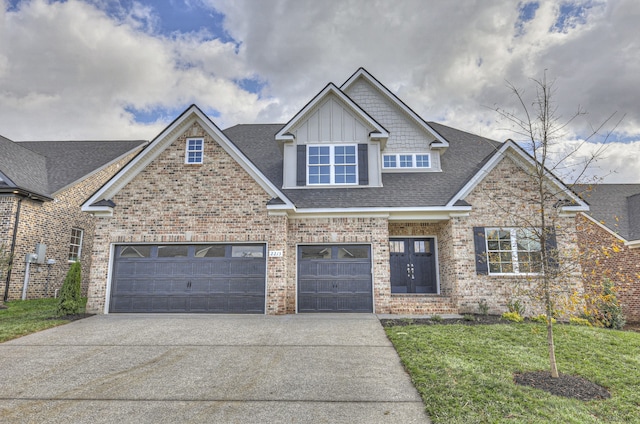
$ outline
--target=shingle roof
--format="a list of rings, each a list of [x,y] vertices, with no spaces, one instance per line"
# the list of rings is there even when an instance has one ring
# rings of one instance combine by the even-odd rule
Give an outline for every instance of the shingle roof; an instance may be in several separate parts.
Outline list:
[[[79,180],[145,143],[141,140],[133,141],[47,141],[15,142],[0,136],[0,172],[13,182],[15,187],[31,192],[50,197],[55,192]]]
[[[640,184],[596,184],[592,185],[577,185],[572,188],[590,205],[589,215],[628,241],[640,239]]]
[[[0,171],[9,181],[5,181],[4,186],[23,189],[27,191],[41,195],[48,195],[49,191],[46,169],[46,158],[42,155],[26,148],[4,137],[0,136]]]
[[[435,123],[428,123],[449,142],[449,147],[441,157],[442,172],[414,173],[384,173],[382,177],[383,187],[311,189],[284,189],[284,194],[299,208],[342,208],[365,207],[414,207],[445,206],[451,199],[478,171],[497,150],[501,143]],[[275,134],[282,128],[283,124],[256,124],[254,125],[238,125],[224,130],[225,134],[274,185],[282,188],[282,154],[275,140]]]
[[[147,142],[141,140],[133,141],[48,141],[20,142],[19,144],[41,154],[47,158],[47,174],[49,182],[49,190],[53,193],[97,170],[123,155],[142,145]]]

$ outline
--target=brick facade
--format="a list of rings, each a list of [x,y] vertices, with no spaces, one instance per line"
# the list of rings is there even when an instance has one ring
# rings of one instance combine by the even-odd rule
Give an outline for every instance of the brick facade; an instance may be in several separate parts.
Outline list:
[[[20,201],[20,211],[13,264],[8,294],[9,300],[21,298],[23,289],[26,265],[25,260],[26,253],[35,253],[36,243],[46,244],[46,259],[54,259],[56,264],[31,264],[27,295],[28,299],[47,297],[52,297],[56,290],[60,288],[71,264],[68,257],[72,228],[83,229],[83,237],[81,254],[82,274],[82,291],[85,296],[88,288],[91,263],[91,254],[95,223],[94,217],[81,211],[81,204],[130,160],[133,154],[129,155],[55,194],[53,201],[40,202],[25,198],[21,200],[13,196],[0,196],[0,224],[7,228],[5,244],[10,245],[13,231],[17,205]],[[6,281],[3,277],[1,286],[4,290]]]
[[[576,216],[576,222],[585,287],[593,293],[599,290],[604,279],[608,278],[614,284],[617,289],[616,295],[622,306],[624,314],[628,322],[640,322],[640,249],[631,249],[624,245],[623,241],[595,223],[583,215]]]
[[[534,181],[508,155],[478,184],[465,200],[472,205],[473,209],[468,217],[456,217],[451,220],[453,254],[455,266],[454,286],[455,290],[454,297],[458,310],[462,313],[478,312],[478,304],[484,300],[488,304],[491,313],[501,313],[507,310],[506,302],[513,298],[517,298],[527,304],[527,314],[536,314],[542,312],[540,302],[528,302],[527,291],[534,287],[538,282],[535,277],[524,276],[479,275],[476,271],[473,227],[528,227],[539,225],[539,215],[536,210],[536,205],[522,199],[535,198]],[[547,223],[554,222],[563,280],[562,284],[569,294],[574,291],[583,292],[579,266],[576,266],[578,249],[574,218],[556,215],[547,217]],[[549,207],[551,213],[555,211]]]

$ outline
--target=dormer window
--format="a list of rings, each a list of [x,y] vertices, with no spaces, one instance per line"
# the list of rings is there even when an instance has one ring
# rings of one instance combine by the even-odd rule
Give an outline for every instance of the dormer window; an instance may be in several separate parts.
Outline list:
[[[204,140],[201,138],[190,138],[186,140],[185,163],[188,164],[203,164],[203,156]]]
[[[357,153],[357,148],[355,144],[353,145],[311,145],[307,146],[307,184],[312,185],[341,185],[358,184]]]
[[[422,169],[431,168],[431,159],[430,154],[426,153],[415,154],[411,153],[403,153],[399,154],[387,154],[383,155],[383,169]]]

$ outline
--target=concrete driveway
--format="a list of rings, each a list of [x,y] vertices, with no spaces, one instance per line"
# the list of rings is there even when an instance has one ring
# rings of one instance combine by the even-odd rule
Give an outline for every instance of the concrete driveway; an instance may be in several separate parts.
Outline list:
[[[0,422],[134,423],[236,423],[429,423],[422,402],[375,315],[314,315],[281,316],[215,315],[118,315],[96,316],[0,344]]]

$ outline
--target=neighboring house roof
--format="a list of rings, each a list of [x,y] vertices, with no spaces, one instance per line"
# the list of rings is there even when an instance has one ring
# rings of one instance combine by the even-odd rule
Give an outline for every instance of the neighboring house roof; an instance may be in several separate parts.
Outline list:
[[[29,194],[41,197],[45,200],[52,197],[59,191],[73,184],[124,156],[146,143],[142,140],[130,141],[45,141],[15,142],[0,136],[0,174],[4,175],[0,184],[1,191],[23,191]]]
[[[640,241],[640,184],[595,184],[591,185],[578,185],[574,186],[574,190],[579,193],[584,200],[590,205],[590,211],[586,214],[626,241]]]
[[[42,155],[26,148],[4,137],[0,136],[0,174],[3,181],[0,185],[0,192],[13,191],[24,191],[40,197],[48,198],[49,191],[46,168],[46,158]]]

